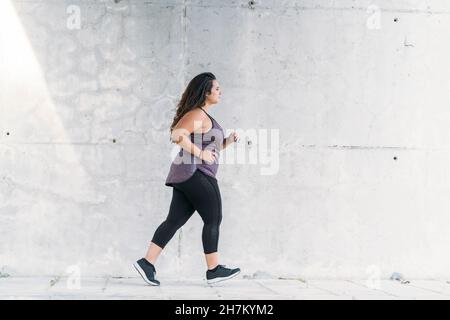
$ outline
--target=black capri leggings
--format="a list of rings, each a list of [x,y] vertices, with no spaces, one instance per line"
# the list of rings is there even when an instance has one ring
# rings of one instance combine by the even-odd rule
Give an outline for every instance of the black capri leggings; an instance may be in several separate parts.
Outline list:
[[[197,169],[193,175],[187,180],[183,182],[173,184],[173,195],[168,215],[165,221],[161,223],[155,232],[152,241],[163,249],[179,228],[183,226],[193,214],[195,210],[199,213],[204,223],[202,234],[202,240],[204,252],[206,254],[217,252],[219,235],[219,228],[222,218],[222,208],[220,191],[216,180]]]

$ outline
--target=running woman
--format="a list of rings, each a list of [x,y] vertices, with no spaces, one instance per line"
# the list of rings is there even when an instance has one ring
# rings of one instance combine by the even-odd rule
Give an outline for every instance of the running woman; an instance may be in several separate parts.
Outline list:
[[[161,252],[179,228],[185,224],[196,210],[203,220],[202,241],[207,267],[206,278],[208,284],[214,283],[233,278],[240,273],[240,268],[228,268],[218,262],[218,251],[219,229],[222,218],[222,209],[221,196],[216,176],[218,169],[219,152],[239,139],[237,133],[233,132],[225,139],[223,129],[219,124],[209,113],[211,106],[219,102],[221,94],[219,84],[213,73],[205,72],[196,76],[190,81],[181,98],[176,110],[176,114],[170,128],[170,140],[180,146],[180,151],[172,162],[165,185],[173,188],[172,200],[167,218],[156,229],[145,257],[135,262],[134,267],[148,284],[157,286],[161,284],[156,278],[155,263]]]

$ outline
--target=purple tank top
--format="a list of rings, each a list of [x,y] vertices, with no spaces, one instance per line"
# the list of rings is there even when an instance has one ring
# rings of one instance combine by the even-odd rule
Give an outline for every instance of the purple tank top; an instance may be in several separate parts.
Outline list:
[[[221,126],[204,110],[201,108],[208,116],[212,122],[212,128],[205,133],[191,133],[190,138],[195,145],[203,150],[215,150],[217,156],[214,163],[209,163],[197,157],[181,148],[174,160],[173,160],[167,177],[165,183],[166,186],[173,186],[172,184],[186,181],[194,174],[197,169],[211,177],[215,178],[218,170],[218,162],[220,155],[220,149],[222,145],[224,137],[224,132]]]

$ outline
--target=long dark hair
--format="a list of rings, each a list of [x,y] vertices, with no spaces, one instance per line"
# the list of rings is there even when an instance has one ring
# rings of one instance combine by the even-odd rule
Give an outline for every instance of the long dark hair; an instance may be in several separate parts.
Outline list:
[[[179,120],[188,112],[196,108],[203,107],[205,104],[206,96],[207,92],[210,95],[213,84],[213,80],[216,79],[215,75],[209,72],[204,72],[196,76],[190,81],[181,98],[177,106],[176,113],[172,123],[170,127],[170,134]]]

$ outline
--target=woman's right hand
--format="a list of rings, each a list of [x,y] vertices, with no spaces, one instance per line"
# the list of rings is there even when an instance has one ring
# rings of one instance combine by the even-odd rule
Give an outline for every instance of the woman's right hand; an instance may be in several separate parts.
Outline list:
[[[200,158],[205,161],[209,163],[214,163],[217,157],[217,155],[215,151],[213,150],[203,150],[201,153]]]

